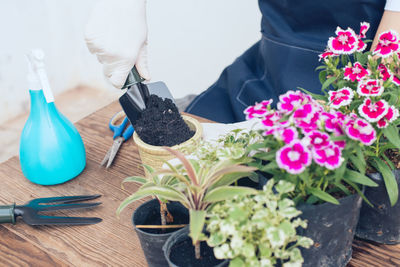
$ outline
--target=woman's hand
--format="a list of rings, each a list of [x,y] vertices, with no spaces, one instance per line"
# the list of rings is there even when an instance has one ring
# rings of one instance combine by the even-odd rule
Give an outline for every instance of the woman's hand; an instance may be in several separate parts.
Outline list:
[[[121,88],[124,84],[129,72],[135,64],[138,71],[143,78],[150,79],[147,63],[147,32],[146,9],[146,0],[103,0],[96,5],[91,15],[85,30],[85,40],[90,52],[96,55],[99,61],[103,66],[103,70],[105,75],[116,88]]]

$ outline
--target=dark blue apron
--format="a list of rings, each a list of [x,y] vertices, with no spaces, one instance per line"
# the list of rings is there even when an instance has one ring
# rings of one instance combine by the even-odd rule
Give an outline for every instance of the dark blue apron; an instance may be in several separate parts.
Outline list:
[[[243,111],[246,107],[262,100],[272,98],[276,105],[279,95],[289,90],[294,90],[300,87],[319,94],[321,88],[315,68],[319,65],[318,55],[324,51],[329,37],[334,35],[337,26],[344,28],[351,27],[358,33],[361,22],[365,21],[370,23],[371,27],[367,34],[367,39],[373,39],[384,10],[385,0],[259,0],[259,4],[262,15],[262,39],[250,48],[231,65],[225,69],[215,84],[194,99],[192,103],[187,107],[186,111],[215,121],[227,123],[241,121],[245,119]]]

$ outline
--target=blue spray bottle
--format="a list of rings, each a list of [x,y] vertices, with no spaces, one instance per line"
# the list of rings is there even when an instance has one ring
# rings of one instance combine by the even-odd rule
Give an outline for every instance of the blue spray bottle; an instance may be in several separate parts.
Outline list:
[[[53,185],[63,183],[75,177],[81,173],[86,165],[85,150],[83,142],[77,130],[71,122],[57,110],[44,66],[44,54],[42,50],[33,50],[27,55],[29,66],[28,80],[31,103],[31,108],[30,115],[23,130],[20,141],[20,162],[23,174],[32,182],[43,185]]]

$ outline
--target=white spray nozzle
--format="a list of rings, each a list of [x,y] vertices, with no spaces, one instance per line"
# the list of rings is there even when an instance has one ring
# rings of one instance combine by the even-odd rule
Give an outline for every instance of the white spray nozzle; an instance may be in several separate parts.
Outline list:
[[[35,73],[39,80],[41,84],[45,98],[47,103],[54,102],[54,97],[50,86],[45,68],[44,59],[44,52],[40,49],[33,49],[27,55],[30,67],[33,73]]]

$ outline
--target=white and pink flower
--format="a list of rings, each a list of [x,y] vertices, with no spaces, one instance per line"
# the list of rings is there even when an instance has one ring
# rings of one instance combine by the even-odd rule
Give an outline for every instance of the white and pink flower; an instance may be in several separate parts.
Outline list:
[[[344,159],[341,155],[341,149],[337,146],[331,143],[329,145],[323,148],[317,149],[319,148],[314,148],[312,151],[312,155],[314,160],[317,164],[326,168],[332,170],[339,168],[344,160]]]
[[[399,39],[397,33],[394,31],[390,30],[384,32],[380,34],[378,39],[378,43],[375,49],[374,48],[373,54],[377,54],[384,58],[389,56],[399,51],[400,46],[399,43]]]
[[[361,22],[360,24],[360,28],[359,37],[362,38],[366,38],[366,33],[369,29],[370,28],[370,24],[367,22]]]
[[[376,122],[378,121],[386,115],[388,111],[388,103],[384,100],[382,99],[375,102],[373,102],[370,98],[366,98],[363,103],[358,108],[359,114],[368,121],[371,122]]]
[[[286,114],[290,113],[300,107],[304,104],[309,102],[312,99],[307,95],[306,95],[300,91],[299,90],[295,91],[290,90],[284,94],[279,96],[279,102],[277,105],[278,110]]]
[[[331,51],[327,50],[323,53],[321,54],[319,54],[319,61],[323,60],[329,57],[339,56]]]
[[[354,96],[354,94],[352,89],[348,87],[345,87],[337,91],[330,91],[328,92],[329,96],[330,106],[336,109],[341,108],[339,107],[345,106],[350,104]]]
[[[271,104],[273,100],[271,99],[269,100],[265,100],[260,103],[256,103],[254,106],[250,106],[244,110],[244,112],[246,115],[246,119],[249,120],[255,118],[261,118],[268,114],[269,112],[268,106]]]
[[[393,75],[392,78],[393,83],[397,85],[398,86],[400,86],[400,79],[395,75]]]
[[[307,137],[310,141],[310,145],[314,148],[316,149],[320,149],[329,145],[330,143],[329,138],[330,138],[328,134],[320,131],[313,131],[309,133]]]
[[[370,79],[359,83],[357,89],[357,93],[362,96],[368,96],[366,97],[374,96],[378,96],[382,95],[383,91],[384,91],[384,87],[381,85],[380,80],[374,80]]]
[[[281,140],[286,144],[288,144],[297,139],[299,135],[297,129],[294,127],[290,127],[286,128],[278,128],[273,131],[273,133],[276,139]]]
[[[346,125],[345,131],[348,137],[354,140],[360,141],[361,142],[366,145],[370,145],[373,144],[376,139],[376,132],[372,125],[366,121],[362,119],[358,118],[359,119],[349,120]]]
[[[399,113],[398,109],[397,109],[393,106],[389,106],[387,114],[381,119],[377,122],[377,127],[380,128],[386,128],[390,123],[394,121],[399,117]]]
[[[344,79],[350,80],[354,82],[355,81],[357,80],[358,81],[362,80],[364,77],[370,74],[369,70],[365,69],[359,62],[355,62],[353,66],[345,67],[344,70]]]
[[[357,50],[358,48],[358,37],[352,29],[348,28],[344,30],[339,27],[337,27],[336,34],[338,36],[329,38],[328,43],[329,50],[337,54],[351,54]]]
[[[276,111],[273,111],[267,114],[261,119],[261,123],[268,128],[271,127],[276,126],[278,121],[281,119],[281,115]]]
[[[276,161],[279,167],[280,168],[285,170],[289,173],[293,174],[297,174],[301,173],[311,164],[312,160],[311,153],[300,141],[301,140],[296,140],[291,143],[284,146],[277,151],[276,156]]]
[[[382,77],[383,81],[385,81],[391,78],[392,76],[391,72],[390,71],[385,65],[381,63],[381,64],[378,65],[378,69]]]

